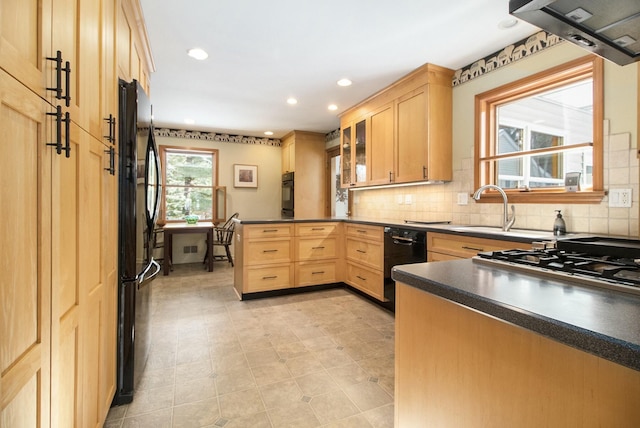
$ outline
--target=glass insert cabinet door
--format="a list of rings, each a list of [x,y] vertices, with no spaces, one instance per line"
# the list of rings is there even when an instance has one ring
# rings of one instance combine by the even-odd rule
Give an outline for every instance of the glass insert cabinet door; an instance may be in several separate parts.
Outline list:
[[[341,135],[342,187],[348,187],[366,183],[367,179],[367,167],[366,163],[367,145],[367,121],[364,119],[352,125],[344,127]]]

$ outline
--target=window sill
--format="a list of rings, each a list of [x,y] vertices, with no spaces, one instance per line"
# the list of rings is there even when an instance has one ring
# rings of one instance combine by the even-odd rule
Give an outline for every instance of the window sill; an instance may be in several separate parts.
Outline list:
[[[578,204],[599,204],[607,193],[604,191],[562,192],[547,192],[525,191],[506,191],[509,203],[520,203],[543,204],[555,203]],[[480,199],[475,202],[479,203],[503,203],[503,198],[498,192],[493,191],[483,193]]]

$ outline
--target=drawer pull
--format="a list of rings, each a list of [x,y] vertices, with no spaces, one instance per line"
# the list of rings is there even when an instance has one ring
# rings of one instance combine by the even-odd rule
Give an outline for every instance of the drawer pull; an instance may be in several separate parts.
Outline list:
[[[273,275],[275,276],[266,276],[262,277],[263,280],[276,279],[277,277],[277,275]]]
[[[358,233],[367,233],[367,230],[357,230]]]
[[[272,250],[263,250],[263,253],[269,253],[276,252],[279,250],[275,249],[270,249]]]
[[[312,272],[312,275],[323,274],[326,272],[324,271],[316,271]]]
[[[322,249],[326,248],[323,246],[319,246],[317,247],[312,247],[313,250]]]
[[[263,229],[263,233],[277,232],[279,230],[277,229]]]
[[[474,251],[478,251],[481,252],[485,250],[482,248],[477,248],[465,246],[462,246],[463,249]]]
[[[360,253],[366,254],[366,251],[358,249],[356,251]]]
[[[358,275],[356,277],[361,280],[364,281],[368,280],[367,279]]]
[[[315,231],[321,231],[326,229],[323,227],[315,227],[311,229]]]

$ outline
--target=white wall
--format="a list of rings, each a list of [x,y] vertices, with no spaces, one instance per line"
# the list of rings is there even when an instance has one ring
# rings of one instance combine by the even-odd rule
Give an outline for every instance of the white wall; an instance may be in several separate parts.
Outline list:
[[[501,225],[502,204],[476,204],[469,198],[469,205],[457,205],[458,193],[473,194],[474,98],[477,94],[585,55],[586,51],[566,42],[477,78],[453,88],[453,181],[447,184],[371,190],[352,192],[354,199],[354,215],[375,219],[450,220],[458,224]],[[516,204],[516,228],[525,228],[551,230],[555,216],[554,210],[561,209],[567,223],[568,231],[598,233],[638,237],[638,196],[640,176],[636,154],[637,140],[637,120],[638,66],[634,64],[622,67],[605,60],[605,119],[604,160],[604,188],[631,188],[633,192],[633,206],[629,208],[608,208],[608,197],[598,204]],[[412,203],[403,204],[407,195],[411,195]]]
[[[281,148],[267,145],[218,142],[213,141],[159,136],[155,139],[159,147],[163,145],[190,148],[206,148],[217,149],[219,157],[218,164],[219,169],[218,180],[220,186],[226,186],[227,198],[227,218],[234,212],[239,212],[241,218],[246,219],[256,218],[261,219],[271,219],[280,218],[281,202]],[[205,235],[191,234],[174,235],[173,244],[173,264],[202,262],[206,249]],[[258,165],[258,188],[233,188],[233,168],[234,164]],[[183,253],[183,246],[198,245],[198,253]]]

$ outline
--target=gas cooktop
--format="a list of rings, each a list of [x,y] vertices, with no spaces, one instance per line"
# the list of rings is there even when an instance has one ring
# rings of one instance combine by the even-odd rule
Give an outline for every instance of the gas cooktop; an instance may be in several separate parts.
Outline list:
[[[561,240],[550,242],[534,243],[532,250],[518,249],[478,253],[473,261],[524,271],[530,274],[568,280],[584,285],[601,287],[640,295],[640,241],[635,240],[589,237],[589,238]]]

